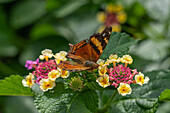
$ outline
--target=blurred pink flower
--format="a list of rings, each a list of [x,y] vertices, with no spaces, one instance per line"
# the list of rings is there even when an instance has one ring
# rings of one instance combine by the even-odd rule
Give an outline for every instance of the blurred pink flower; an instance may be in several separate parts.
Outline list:
[[[27,69],[28,70],[32,69],[34,66],[34,69],[36,64],[37,66],[39,62],[39,58],[37,58],[36,61],[27,60],[25,66]]]

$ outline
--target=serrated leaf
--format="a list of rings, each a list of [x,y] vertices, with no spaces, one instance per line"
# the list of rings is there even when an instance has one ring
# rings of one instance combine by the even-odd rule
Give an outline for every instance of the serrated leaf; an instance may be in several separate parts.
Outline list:
[[[139,97],[155,98],[158,98],[160,95],[163,90],[164,92],[164,90],[169,88],[170,90],[170,75],[169,77],[170,73],[170,70],[156,70],[158,71],[153,71],[144,73],[145,76],[148,76],[150,80],[149,83],[144,85],[145,86],[140,87],[139,85],[135,85],[132,87],[134,90],[132,96]]]
[[[156,109],[156,108],[158,105],[158,99],[154,98],[155,99],[139,99],[135,98],[137,99],[127,99],[121,100],[117,103],[114,103],[116,104],[111,107],[115,108],[109,111],[115,110],[113,111],[116,113],[133,113],[131,112],[136,113],[155,113]]]
[[[128,53],[130,46],[136,43],[138,41],[136,41],[128,35],[125,33],[113,32],[110,37],[109,42],[105,49],[100,58],[103,59],[105,59],[109,57],[111,53],[112,54],[118,53],[116,54],[121,57],[122,56]]]
[[[88,91],[81,92],[79,96],[79,99],[86,105],[87,109],[88,109],[92,112],[96,112],[95,111],[98,106],[98,97],[96,92],[91,90],[86,90]]]
[[[12,9],[11,15],[11,19],[10,21],[13,27],[16,28],[20,28],[28,25],[35,21],[41,17],[46,13],[46,1],[44,0],[29,0],[31,1],[27,0],[29,1],[23,1],[15,5]]]
[[[19,96],[32,96],[32,94],[31,89],[23,86],[22,81],[23,77],[22,77],[18,75],[13,75],[9,77],[4,78],[6,79],[0,80],[0,95],[4,95]]]
[[[97,95],[95,91],[88,90],[83,92],[74,92],[69,90],[65,90],[64,88],[64,84],[60,82],[59,81],[56,85],[56,87],[51,91],[49,91],[45,93],[42,95],[37,96],[35,101],[35,105],[39,111],[40,112],[48,113],[51,112],[62,112],[67,113],[65,112],[82,113],[88,113],[93,112],[97,109],[98,105],[98,99]]]
[[[104,89],[100,86],[99,86],[97,82],[88,82],[87,85],[88,89],[95,90],[102,90]]]
[[[170,89],[166,89],[166,90],[162,92],[159,98],[159,101],[170,101]]]
[[[144,85],[145,86],[133,85],[132,88],[132,94],[129,95],[124,97],[120,95],[117,95],[115,100],[113,104],[112,105],[112,109],[110,109],[120,113],[134,112],[135,113],[153,113],[155,112],[157,107],[158,107],[158,98],[162,91],[163,91],[168,88],[170,88],[170,71],[168,70],[157,70],[159,71],[155,71],[144,73],[144,75],[149,77],[150,79],[149,83]]]

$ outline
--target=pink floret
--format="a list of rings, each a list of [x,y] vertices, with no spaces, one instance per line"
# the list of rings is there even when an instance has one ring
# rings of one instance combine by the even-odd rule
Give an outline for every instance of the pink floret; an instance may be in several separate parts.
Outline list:
[[[30,70],[31,69],[37,65],[38,65],[39,61],[39,59],[38,57],[36,61],[27,60],[25,66],[27,69],[28,70]]]
[[[36,66],[35,70],[35,74],[37,78],[41,77],[42,78],[48,78],[48,73],[53,70],[56,69],[57,69],[57,65],[55,61],[56,60],[50,60],[45,62],[41,62],[37,65],[39,66]]]
[[[134,70],[130,69],[129,67],[124,67],[122,64],[117,66],[113,68],[108,69],[110,70],[109,78],[112,83],[113,87],[114,85],[116,89],[117,88],[118,84],[122,83],[126,83],[129,84],[133,83],[133,78],[134,74],[133,73],[135,73],[135,74],[138,73],[136,69]]]

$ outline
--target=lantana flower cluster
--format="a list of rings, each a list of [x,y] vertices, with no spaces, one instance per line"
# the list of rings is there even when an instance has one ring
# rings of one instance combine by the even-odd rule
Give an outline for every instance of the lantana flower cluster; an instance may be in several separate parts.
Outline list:
[[[147,76],[145,77],[143,73],[139,72],[137,72],[137,69],[130,69],[128,66],[128,64],[132,64],[133,62],[133,60],[131,56],[129,55],[125,55],[121,58],[116,55],[111,54],[109,58],[105,63],[105,61],[100,59],[97,63],[101,66],[98,67],[99,76],[101,76],[95,81],[99,83],[100,87],[101,86],[104,88],[110,86],[115,86],[113,87],[117,88],[119,95],[120,93],[123,97],[124,96],[128,94],[131,94],[132,90],[132,89],[129,85],[135,83],[141,85],[145,84],[149,82],[149,78]]]
[[[125,23],[127,18],[127,14],[124,11],[122,5],[120,5],[108,4],[104,10],[105,11],[102,11],[98,12],[97,17],[98,21],[103,25],[100,26],[98,31],[100,32],[104,30],[103,29],[107,26],[112,26],[112,31],[120,32],[121,30],[121,24]]]
[[[68,77],[70,73],[67,71],[63,70],[58,67],[58,63],[59,65],[60,61],[64,61],[68,59],[66,57],[67,53],[68,52],[63,51],[59,51],[61,52],[57,53],[54,55],[50,49],[46,49],[41,52],[42,54],[34,61],[27,60],[25,66],[28,70],[35,69],[28,75],[27,75],[25,79],[22,80],[22,82],[25,87],[30,87],[31,89],[34,84],[39,84],[39,86],[42,91],[46,91],[55,87],[55,83],[56,79],[60,77],[62,78],[66,78]]]
[[[93,75],[96,77],[95,79],[98,84],[102,87],[105,88],[109,86],[113,86],[113,87],[117,88],[119,94],[123,96],[128,95],[126,94],[131,94],[132,90],[133,89],[129,86],[132,84],[137,84],[141,85],[145,84],[149,82],[149,78],[147,76],[145,77],[143,73],[137,71],[137,69],[129,69],[128,65],[133,63],[133,58],[129,55],[125,55],[121,58],[119,57],[115,54],[111,54],[107,60],[105,61],[101,59],[100,58],[97,62],[99,66],[98,69],[98,73],[99,77],[95,76],[97,75]],[[61,61],[65,61],[67,60],[66,56],[68,52],[62,51],[59,52],[54,55],[51,50],[47,49],[46,49],[41,52],[42,54],[34,61],[27,60],[25,66],[28,70],[30,70],[35,69],[27,75],[25,79],[22,80],[22,82],[25,87],[29,87],[32,88],[34,84],[38,84],[41,90],[44,91],[49,91],[47,90],[52,89],[55,87],[57,78],[61,77],[62,78],[68,78],[70,74],[70,72],[62,69],[58,67],[58,65]],[[82,91],[82,89],[86,83],[84,83],[88,77],[88,75],[77,75],[68,80],[69,88],[73,90],[74,91]]]

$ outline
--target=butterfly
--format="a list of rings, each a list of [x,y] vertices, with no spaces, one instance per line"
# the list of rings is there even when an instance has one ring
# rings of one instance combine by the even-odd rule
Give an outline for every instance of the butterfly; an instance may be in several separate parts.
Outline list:
[[[103,31],[103,32],[95,34],[91,36],[90,35],[90,39],[86,39],[74,45],[70,44],[69,43],[70,49],[66,57],[70,59],[72,59],[72,61],[61,61],[58,67],[68,71],[81,71],[88,70],[97,69],[99,65],[96,63],[99,58],[103,52],[105,48],[108,43],[111,34],[112,28],[113,27],[107,26]]]

